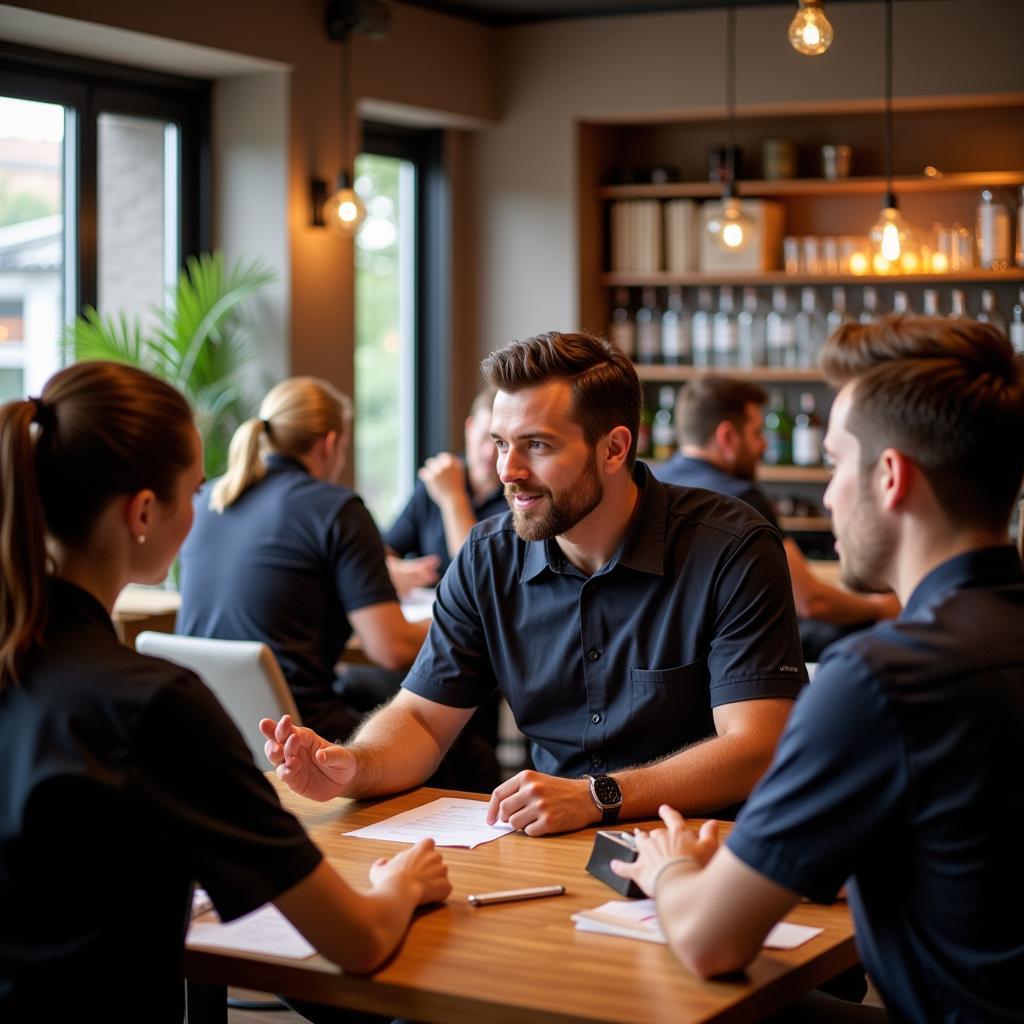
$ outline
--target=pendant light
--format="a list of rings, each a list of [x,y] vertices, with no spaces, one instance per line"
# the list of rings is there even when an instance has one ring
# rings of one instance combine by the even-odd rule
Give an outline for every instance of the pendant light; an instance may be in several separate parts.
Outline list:
[[[818,55],[824,53],[833,42],[834,30],[824,12],[823,6],[820,0],[799,0],[799,9],[789,26],[788,37],[793,48],[803,55]]]
[[[727,154],[727,174],[721,210],[708,219],[705,229],[717,246],[728,252],[742,251],[749,243],[754,231],[754,223],[744,212],[736,191],[736,84],[735,3],[731,3],[727,9],[726,40],[726,76],[728,133]]]
[[[872,269],[877,273],[886,273],[892,270],[898,270],[908,262],[916,264],[916,255],[914,251],[913,236],[899,209],[893,186],[893,118],[892,111],[893,89],[893,13],[892,0],[885,0],[885,97],[884,120],[884,157],[886,185],[883,207],[868,236],[872,251],[873,262]]]

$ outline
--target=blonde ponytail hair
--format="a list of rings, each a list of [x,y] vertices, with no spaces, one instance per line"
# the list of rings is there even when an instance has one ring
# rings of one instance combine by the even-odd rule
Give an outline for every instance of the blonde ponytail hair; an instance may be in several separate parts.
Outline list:
[[[212,487],[209,506],[215,511],[222,512],[233,504],[249,489],[265,477],[264,454],[275,454],[300,459],[310,451],[318,439],[333,431],[343,439],[349,431],[353,413],[351,399],[320,378],[301,376],[286,379],[272,388],[261,404],[258,417],[246,421],[236,431],[230,444],[227,471]]]

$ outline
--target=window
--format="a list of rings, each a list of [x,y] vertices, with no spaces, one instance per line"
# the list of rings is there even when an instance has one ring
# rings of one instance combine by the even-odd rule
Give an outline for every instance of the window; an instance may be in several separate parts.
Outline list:
[[[209,84],[0,44],[0,295],[0,401],[37,392],[62,362],[60,341],[63,325],[88,304],[107,314],[145,317],[164,303],[184,257],[205,247],[207,222],[200,169],[207,146]]]
[[[356,188],[367,207],[367,217],[356,238],[355,466],[357,487],[380,526],[388,527],[414,488],[416,469],[426,456],[447,447],[450,398],[450,354],[448,320],[448,199],[442,159],[442,132],[364,124],[362,154],[356,159]]]

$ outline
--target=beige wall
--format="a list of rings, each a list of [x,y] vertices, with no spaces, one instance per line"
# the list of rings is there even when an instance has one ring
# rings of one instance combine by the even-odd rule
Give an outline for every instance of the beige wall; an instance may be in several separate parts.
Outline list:
[[[499,39],[502,118],[499,126],[474,138],[476,248],[480,271],[478,332],[480,353],[519,337],[550,329],[575,329],[578,325],[576,229],[576,122],[616,115],[667,115],[724,104],[724,11],[555,22],[502,30]],[[1024,1],[1015,0],[908,0],[894,5],[895,91],[899,96],[1024,90]],[[814,59],[799,56],[788,45],[784,32],[793,4],[740,9],[737,16],[738,104],[877,98],[883,91],[881,2],[830,4],[828,11],[837,39],[829,53]]]

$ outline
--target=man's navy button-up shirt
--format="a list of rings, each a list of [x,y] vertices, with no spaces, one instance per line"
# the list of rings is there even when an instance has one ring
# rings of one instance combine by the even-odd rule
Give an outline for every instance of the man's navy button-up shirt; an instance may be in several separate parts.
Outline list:
[[[713,707],[758,698],[794,698],[806,681],[785,557],[778,533],[745,503],[706,491],[663,485],[639,462],[633,475],[643,495],[621,547],[604,567],[589,578],[565,558],[555,540],[526,542],[515,533],[510,513],[476,525],[439,587],[430,634],[403,685],[414,693],[451,707],[476,707],[497,687],[508,701],[519,727],[532,742],[534,765],[541,772],[570,778],[645,763],[715,734]]]

